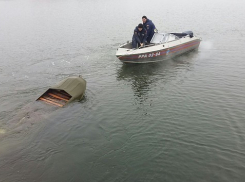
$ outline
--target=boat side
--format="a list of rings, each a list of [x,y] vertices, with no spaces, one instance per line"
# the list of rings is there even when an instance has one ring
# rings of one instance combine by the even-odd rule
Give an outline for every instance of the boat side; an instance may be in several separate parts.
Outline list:
[[[122,48],[122,47],[118,48],[116,55],[120,61],[127,63],[146,63],[151,62],[162,61],[184,53],[197,48],[199,46],[201,39],[197,37],[191,37],[193,38],[187,37],[185,37],[178,40],[173,41],[162,44],[158,44],[153,46],[147,47],[141,49],[137,49],[133,50],[133,49]]]

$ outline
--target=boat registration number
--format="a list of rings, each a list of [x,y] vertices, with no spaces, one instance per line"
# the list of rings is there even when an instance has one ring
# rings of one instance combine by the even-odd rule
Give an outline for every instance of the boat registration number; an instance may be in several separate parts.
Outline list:
[[[159,52],[157,52],[155,53],[143,54],[138,56],[138,58],[149,58],[153,57],[160,56],[161,53]]]

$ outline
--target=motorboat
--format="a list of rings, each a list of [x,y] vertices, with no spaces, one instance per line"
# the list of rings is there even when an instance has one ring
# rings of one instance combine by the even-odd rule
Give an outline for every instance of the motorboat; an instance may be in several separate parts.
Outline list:
[[[144,46],[145,47],[139,47],[135,49],[132,48],[132,42],[128,42],[120,46],[117,50],[116,55],[118,59],[124,63],[145,63],[152,62],[161,61],[172,58],[175,56],[191,51],[198,48],[201,41],[201,38],[198,37],[194,35],[192,31],[184,31],[186,32],[178,33],[155,33],[149,44]]]

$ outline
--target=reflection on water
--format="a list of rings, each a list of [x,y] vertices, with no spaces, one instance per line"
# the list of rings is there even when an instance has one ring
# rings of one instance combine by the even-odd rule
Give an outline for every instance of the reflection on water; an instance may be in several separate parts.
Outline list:
[[[173,59],[167,60],[161,62],[157,62],[148,64],[124,64],[118,69],[117,74],[117,80],[121,81],[125,81],[129,83],[131,83],[130,84],[135,96],[135,99],[141,104],[148,98],[148,94],[152,89],[152,88],[156,86],[159,81],[161,81],[161,84],[165,84],[169,81],[173,80],[174,78],[178,76],[177,74],[179,70],[180,67],[182,72],[183,71],[187,71],[189,70],[192,63],[192,60],[196,58],[198,51],[196,50],[197,51],[192,51],[188,53],[184,54]]]
[[[154,63],[150,65],[148,64],[123,64],[121,68],[118,70],[117,74],[117,78],[120,82],[120,80],[124,80],[130,83],[136,97],[141,98],[140,100],[147,97],[147,93],[151,90],[151,87],[159,78],[154,77],[154,75],[159,73],[164,68],[162,68],[164,64],[162,63]]]

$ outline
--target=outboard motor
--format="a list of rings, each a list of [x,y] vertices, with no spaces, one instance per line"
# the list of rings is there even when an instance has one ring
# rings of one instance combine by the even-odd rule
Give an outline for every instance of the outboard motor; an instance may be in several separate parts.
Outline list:
[[[188,34],[190,37],[191,39],[193,36],[193,32],[191,31],[186,31],[181,33]]]

